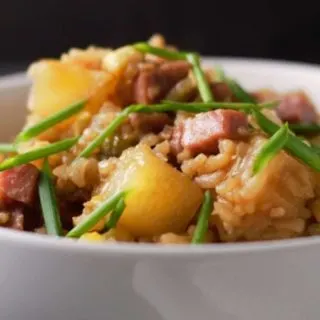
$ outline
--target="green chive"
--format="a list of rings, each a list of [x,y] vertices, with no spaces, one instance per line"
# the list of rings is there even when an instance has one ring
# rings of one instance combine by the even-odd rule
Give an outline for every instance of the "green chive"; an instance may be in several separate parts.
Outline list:
[[[12,144],[0,143],[0,154],[9,153],[17,152],[16,151],[16,149],[14,145]]]
[[[115,228],[126,206],[125,203],[124,198],[121,198],[118,202],[115,208],[112,212],[109,219],[106,224],[106,228],[110,229]]]
[[[44,218],[44,222],[46,230],[49,235],[62,236],[63,232],[61,224],[56,196],[55,189],[52,181],[52,177],[50,167],[47,159],[46,158],[41,172],[40,179],[38,189],[43,218]]]
[[[220,66],[216,66],[215,69],[216,80],[220,82],[223,82],[226,78],[225,73],[222,67]]]
[[[200,58],[198,54],[190,53],[191,54],[187,54],[187,60],[191,63],[193,67],[193,71],[198,87],[199,92],[201,97],[204,102],[210,102],[214,101],[213,93],[207,80],[205,74],[202,69],[200,63]]]
[[[200,211],[197,223],[192,239],[192,244],[199,244],[204,242],[204,240],[206,233],[208,229],[209,222],[209,218],[213,210],[213,200],[210,191],[206,191],[204,195],[204,200],[202,205]]]
[[[43,147],[26,152],[7,159],[0,163],[0,171],[1,171],[33,161],[39,159],[44,158],[53,154],[70,149],[78,140],[78,136],[77,138],[72,138],[63,140],[56,143],[50,144]]]
[[[320,156],[320,147],[316,145],[311,144],[313,145],[311,145],[312,150]]]
[[[250,103],[256,103],[256,99],[248,93],[234,80],[226,78],[225,81],[228,86],[236,98],[238,98],[240,101]]]
[[[290,124],[289,126],[290,130],[291,130],[296,133],[305,134],[315,134],[320,132],[320,125],[318,124]]]
[[[86,158],[90,156],[94,151],[97,148],[108,138],[114,134],[114,133],[123,122],[125,122],[128,117],[128,116],[132,111],[132,107],[128,107],[118,114],[108,126],[80,153],[79,157],[83,157]]]
[[[254,108],[261,109],[271,109],[277,106],[279,102],[275,101],[265,103],[257,104],[253,103],[231,102],[213,102],[203,103],[199,102],[193,103],[183,103],[172,101],[165,100],[163,105],[156,105],[151,107],[158,112],[164,111],[174,111],[181,110],[191,112],[203,112],[208,111],[214,109],[232,109],[237,110],[246,109],[250,110]]]
[[[296,136],[292,134],[289,134],[285,146],[286,150],[301,160],[309,166],[317,171],[320,171],[320,157],[313,149],[313,148],[304,143],[301,139]],[[252,111],[255,117],[258,124],[263,131],[270,135],[274,134],[278,131],[280,127],[276,124],[263,115],[258,109],[253,108]],[[253,97],[246,93],[236,82],[236,86],[232,87],[231,90],[237,87],[241,89],[238,92],[238,98],[243,102],[247,102],[252,101]],[[239,94],[241,90],[247,94]],[[236,95],[236,91],[232,93]]]
[[[71,237],[76,238],[91,230],[95,225],[111,211],[116,207],[119,201],[120,200],[125,196],[126,192],[119,192],[114,195],[106,200],[89,215],[84,219],[76,226],[71,230],[70,230],[66,236],[67,237]]]
[[[228,78],[222,68],[218,66],[215,70],[218,77],[219,81],[222,81],[226,83],[235,97],[239,99],[241,102],[252,103],[257,103],[256,99],[242,88],[239,83],[232,79]]]
[[[280,128],[262,147],[258,154],[257,155],[253,164],[253,173],[254,175],[258,173],[267,166],[268,163],[282,150],[286,143],[288,139],[289,133],[289,128],[287,124],[286,124]]]
[[[210,87],[207,81],[204,73],[201,67],[199,55],[195,53],[178,52],[170,51],[166,49],[159,48],[151,46],[146,43],[137,43],[132,46],[140,52],[152,54],[166,59],[173,60],[186,60],[190,62],[193,66],[193,70],[198,86],[201,97],[204,102],[208,102],[215,101]]]
[[[27,128],[18,135],[16,139],[16,142],[26,141],[36,136],[57,124],[69,118],[83,109],[87,101],[88,100],[82,100],[65,108],[62,110],[57,112],[43,120],[28,128]]]
[[[165,59],[172,60],[185,60],[187,54],[183,52],[177,52],[152,46],[144,42],[140,42],[142,43],[137,43],[133,45],[134,48],[139,51],[145,53],[147,53],[161,57]]]
[[[138,112],[141,113],[166,112],[182,110],[182,111],[198,113],[199,112],[206,112],[215,109],[230,109],[241,110],[246,109],[250,111],[253,108],[257,108],[261,109],[266,108],[272,108],[277,105],[278,102],[271,102],[262,104],[242,103],[234,103],[230,102],[224,103],[217,102],[203,103],[179,103],[166,100],[164,104],[146,105],[132,105],[126,108],[118,114],[108,126],[94,139],[91,142],[78,156],[88,158],[99,146],[103,144],[106,139],[112,136],[115,132],[127,119],[130,114]]]
[[[295,156],[301,160],[309,166],[317,171],[320,171],[320,156],[314,151],[312,147],[309,146],[296,136],[292,134],[289,134],[285,145],[285,149]],[[253,114],[260,128],[266,133],[270,135],[274,134],[278,131],[280,127],[276,124],[263,115],[260,111],[256,109],[252,109]]]

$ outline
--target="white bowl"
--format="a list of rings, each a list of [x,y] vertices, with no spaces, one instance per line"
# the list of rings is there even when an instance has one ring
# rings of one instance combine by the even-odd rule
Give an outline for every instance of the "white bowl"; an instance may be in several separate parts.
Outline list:
[[[67,239],[58,240],[51,237],[0,229],[0,320],[7,320],[99,320],[103,319],[118,320],[208,320],[295,320],[319,318],[320,282],[318,275],[320,260],[320,238],[303,238],[291,240],[243,244],[225,244],[202,246],[176,246],[164,247],[151,245],[133,244],[114,245],[78,243]],[[320,106],[320,68],[313,66],[269,61],[209,58],[206,62],[222,64],[228,72],[239,79],[248,88],[274,87],[279,90],[285,90],[301,88],[307,90],[316,103]],[[22,74],[0,79],[0,135],[3,139],[11,137],[21,127],[25,113],[25,101],[28,83]]]

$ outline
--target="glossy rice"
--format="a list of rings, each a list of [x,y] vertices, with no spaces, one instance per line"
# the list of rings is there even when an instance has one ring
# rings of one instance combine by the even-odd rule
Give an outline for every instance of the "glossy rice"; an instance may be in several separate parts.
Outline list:
[[[191,242],[197,223],[202,194],[208,190],[213,198],[213,208],[203,242],[216,244],[222,242],[272,240],[320,234],[320,183],[319,174],[299,159],[284,150],[280,151],[257,176],[252,173],[253,162],[261,148],[268,140],[268,136],[260,130],[252,117],[248,117],[249,126],[236,128],[241,134],[235,138],[224,133],[216,137],[217,151],[213,151],[212,135],[204,142],[199,140],[200,149],[206,144],[211,146],[210,151],[198,152],[191,143],[183,145],[179,136],[185,133],[179,129],[189,119],[194,120],[196,114],[180,111],[156,118],[157,115],[128,117],[111,137],[107,138],[87,159],[78,155],[129,105],[140,102],[136,99],[143,97],[151,106],[164,99],[189,103],[201,100],[191,67],[183,78],[177,77],[178,69],[168,75],[160,68],[167,60],[152,55],[139,52],[129,45],[118,49],[91,47],[87,49],[73,49],[62,55],[61,60],[35,62],[29,72],[34,83],[29,97],[29,112],[25,128],[44,119],[51,113],[50,108],[55,111],[61,106],[89,96],[88,105],[80,113],[19,146],[20,153],[73,136],[80,136],[78,143],[69,150],[49,157],[63,228],[66,233],[83,221],[105,200],[110,197],[112,188],[116,188],[115,176],[132,181],[124,181],[121,185],[136,186],[136,198],[129,196],[127,206],[117,225],[108,230],[105,225],[111,214],[104,217],[80,237],[80,241],[107,242],[105,243],[126,242],[165,244],[187,244]],[[238,101],[227,86],[218,78],[213,70],[205,70],[207,79],[215,95],[222,102]],[[18,217],[12,207],[3,203],[0,215],[0,226],[27,230],[25,226],[15,223],[15,219],[29,219],[24,207]],[[261,101],[268,101],[283,97],[275,91],[262,90],[251,94]],[[146,166],[150,163],[150,169],[133,167],[128,159],[135,151]],[[27,231],[46,232],[42,220],[32,218]],[[280,125],[286,121],[279,112],[267,110],[263,113],[275,123]],[[163,37],[157,34],[149,41],[153,46],[177,50],[167,45]],[[293,103],[299,103],[300,99],[309,104],[308,119],[313,119],[311,98],[299,94]],[[172,212],[162,202],[171,201],[175,205],[172,193],[176,198],[176,212]],[[56,97],[46,93],[48,82],[56,86]],[[172,170],[163,177],[152,170],[168,167]],[[180,186],[180,179],[191,186],[186,189],[182,186],[178,191],[170,189],[174,185]],[[319,140],[315,134],[304,138],[306,143]],[[147,212],[139,212],[131,207],[134,203],[140,208],[146,208]],[[41,170],[44,159],[31,163]],[[192,188],[193,194],[183,194]],[[153,191],[148,194],[148,183]],[[73,86],[68,87],[68,82],[74,82]],[[175,64],[173,68],[183,68]],[[38,207],[33,201],[31,206]],[[192,207],[192,212],[185,213]],[[137,79],[143,74],[145,78]],[[161,181],[168,181],[168,185]]]

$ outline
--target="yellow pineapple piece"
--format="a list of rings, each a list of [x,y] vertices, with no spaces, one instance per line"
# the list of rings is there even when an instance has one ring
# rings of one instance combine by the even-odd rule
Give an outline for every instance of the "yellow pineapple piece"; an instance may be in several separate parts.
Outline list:
[[[89,232],[84,234],[78,239],[91,242],[102,242],[106,240],[104,235],[102,235],[96,232]]]
[[[37,116],[41,119],[46,117],[72,104],[84,99],[88,99],[85,110],[93,114],[97,112],[107,97],[113,93],[115,85],[115,77],[110,73],[102,71],[96,71],[87,69],[79,65],[64,63],[57,60],[42,60],[31,65],[28,73],[32,80],[33,84],[28,102],[28,107],[32,114]],[[74,120],[74,117],[56,126],[59,127],[69,125]]]
[[[130,190],[125,200],[126,208],[119,221],[118,225],[122,227],[135,236],[153,236],[162,234],[168,232],[180,232],[185,231],[190,221],[195,215],[202,201],[203,195],[201,189],[191,180],[186,176],[155,155],[147,145],[140,144],[134,148],[127,149],[120,158],[117,168],[110,180],[102,189],[97,198],[106,198],[120,190]],[[91,200],[95,202],[95,197]]]

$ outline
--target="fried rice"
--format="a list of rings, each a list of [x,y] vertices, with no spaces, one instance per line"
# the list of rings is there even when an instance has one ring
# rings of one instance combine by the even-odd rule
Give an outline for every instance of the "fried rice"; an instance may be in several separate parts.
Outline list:
[[[28,112],[24,132],[77,102],[84,101],[80,111],[28,139],[14,141],[15,149],[5,155],[5,161],[73,137],[80,137],[70,148],[4,169],[0,167],[0,227],[10,228],[59,236],[75,235],[81,241],[106,242],[104,243],[127,242],[165,244],[191,244],[199,224],[204,192],[211,195],[212,208],[202,230],[202,243],[271,240],[320,235],[320,180],[318,171],[284,145],[257,174],[253,174],[253,166],[257,156],[270,139],[270,135],[260,128],[254,116],[243,109],[233,110],[234,104],[242,102],[227,80],[220,77],[215,69],[204,69],[204,78],[216,103],[221,103],[221,108],[198,112],[189,112],[173,107],[168,101],[189,105],[203,100],[195,70],[188,60],[171,60],[156,54],[139,50],[133,44],[115,49],[90,46],[86,49],[72,49],[57,59],[46,59],[34,62],[27,73],[33,82],[28,101]],[[293,125],[318,125],[318,115],[311,99],[301,90],[284,93],[263,89],[249,93],[254,105],[277,100],[275,109],[263,108],[261,113],[279,127],[286,123]],[[134,112],[127,115],[115,130],[84,156],[87,149],[130,106],[147,106],[152,112]],[[54,199],[57,225],[62,230],[60,234],[49,224],[41,189]],[[294,135],[293,128],[290,134],[315,152],[318,144],[318,131]],[[100,208],[119,191],[125,191],[123,198],[124,207],[117,217],[116,207]],[[177,49],[167,43],[161,35],[155,35],[148,41],[152,47],[178,53]],[[172,107],[170,111],[156,112],[150,109],[166,103]],[[44,164],[47,160],[51,174],[46,182]],[[53,192],[46,191],[45,183],[51,183]],[[93,218],[100,209],[99,220]],[[71,233],[77,226],[80,233]],[[230,102],[230,109],[224,106]],[[91,219],[91,224],[83,227]]]

